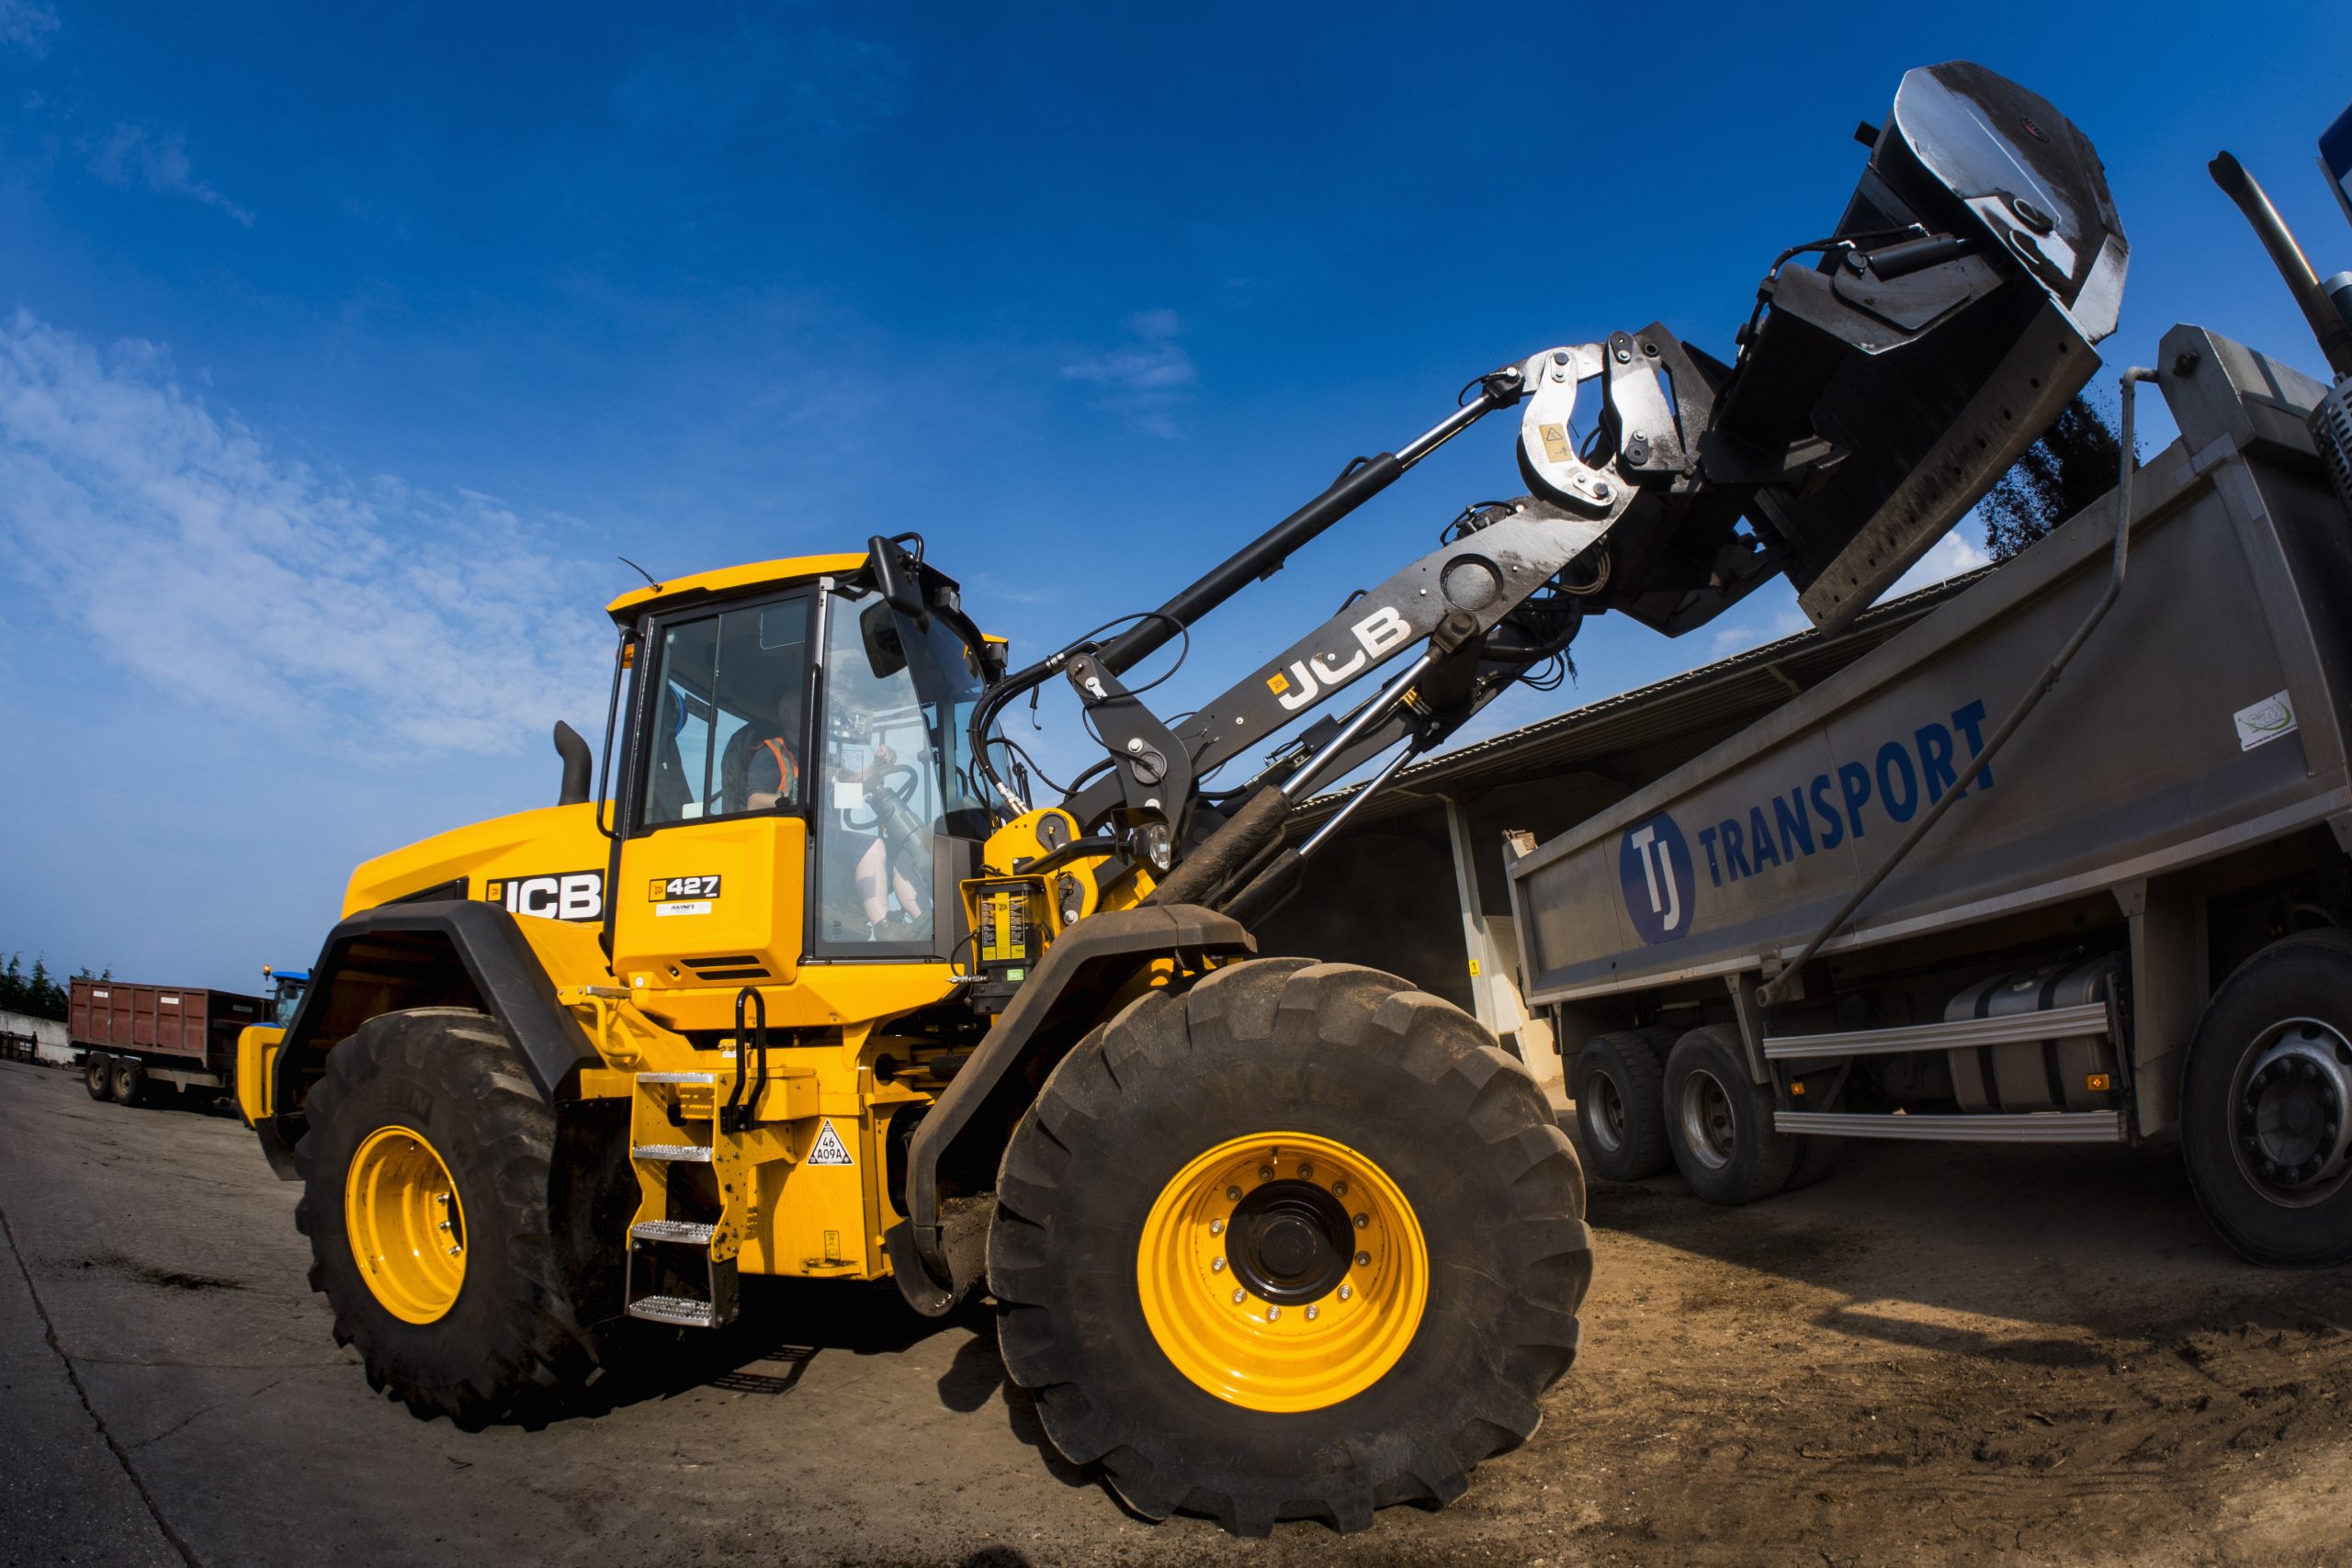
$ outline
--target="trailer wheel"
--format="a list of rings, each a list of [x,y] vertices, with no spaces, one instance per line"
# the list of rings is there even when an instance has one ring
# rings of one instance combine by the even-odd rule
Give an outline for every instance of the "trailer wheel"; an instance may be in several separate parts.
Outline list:
[[[117,1102],[125,1106],[138,1106],[145,1101],[149,1088],[143,1065],[132,1058],[116,1058],[111,1066],[111,1096]]]
[[[2185,1065],[2181,1105],[2183,1154],[2192,1190],[2208,1219],[2234,1249],[2253,1262],[2272,1266],[2328,1267],[2352,1261],[2352,934],[2331,929],[2280,939],[2247,959],[2218,989],[2200,1021]]]
[[[1652,1044],[1638,1033],[1624,1032],[1596,1035],[1579,1051],[1573,1068],[1572,1084],[1585,1160],[1593,1173],[1610,1180],[1633,1181],[1657,1175],[1673,1165],[1673,1154],[1668,1144],[1662,1068]]]
[[[1086,1037],[1053,1071],[1004,1152],[989,1259],[1002,1353],[1012,1380],[1035,1392],[1045,1430],[1073,1462],[1100,1465],[1128,1506],[1155,1519],[1179,1510],[1209,1515],[1235,1534],[1265,1535],[1279,1518],[1319,1518],[1341,1532],[1363,1529],[1387,1503],[1452,1500],[1477,1461],[1522,1441],[1541,1420],[1535,1399],[1570,1367],[1591,1265],[1580,1167],[1535,1082],[1472,1018],[1395,977],[1352,966],[1271,959],[1230,964],[1189,988],[1149,991]]]
[[[1823,1134],[1804,1134],[1794,1139],[1797,1150],[1791,1175],[1781,1190],[1796,1191],[1818,1183],[1832,1174],[1845,1142],[1842,1138]]]
[[[103,1053],[90,1052],[85,1055],[84,1074],[85,1088],[91,1099],[104,1102],[112,1100],[112,1063]]]
[[[1773,1101],[1769,1090],[1752,1083],[1737,1037],[1722,1026],[1707,1026],[1683,1034],[1669,1055],[1665,1080],[1668,1131],[1675,1163],[1692,1191],[1706,1201],[1729,1206],[1748,1203],[1775,1194],[1786,1187],[1798,1158],[1797,1140],[1772,1128]]]
[[[296,1217],[314,1253],[310,1282],[334,1307],[335,1341],[360,1350],[372,1385],[404,1402],[420,1417],[446,1415],[469,1430],[510,1416],[529,1417],[565,1404],[589,1382],[599,1362],[578,1268],[568,1266],[555,1111],[538,1096],[518,1055],[491,1018],[466,1009],[423,1009],[376,1017],[327,1054],[325,1075],[307,1099],[308,1129],[295,1153],[304,1189]]]

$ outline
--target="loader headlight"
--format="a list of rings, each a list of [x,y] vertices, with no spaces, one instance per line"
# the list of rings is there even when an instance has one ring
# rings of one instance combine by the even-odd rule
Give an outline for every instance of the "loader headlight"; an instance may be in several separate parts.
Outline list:
[[[1149,865],[1156,874],[1164,874],[1170,870],[1172,860],[1172,840],[1170,827],[1164,822],[1153,822],[1139,828],[1133,834],[1130,842],[1131,852]]]

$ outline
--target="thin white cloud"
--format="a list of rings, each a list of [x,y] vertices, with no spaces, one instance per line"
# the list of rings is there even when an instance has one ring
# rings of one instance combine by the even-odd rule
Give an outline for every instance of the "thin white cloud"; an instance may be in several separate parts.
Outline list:
[[[109,184],[124,187],[141,186],[153,194],[188,197],[217,209],[243,226],[252,227],[254,215],[224,196],[211,185],[195,177],[183,133],[164,133],[144,126],[123,121],[85,147],[90,172]]]
[[[33,0],[0,0],[0,47],[20,48],[37,57],[45,55],[50,39],[59,31],[61,23],[54,10]]]
[[[1767,619],[1743,621],[1713,628],[1709,644],[1710,659],[1721,659],[1806,630],[1810,623],[1800,610],[1789,605],[1779,610]]]
[[[1926,587],[1967,571],[1991,564],[1990,555],[1969,536],[1980,527],[1978,514],[1973,511],[1944,536],[1883,596],[1890,599]]]
[[[0,560],[65,620],[78,623],[113,661],[239,721],[270,724],[313,751],[502,753],[538,745],[556,716],[582,723],[600,712],[612,643],[596,612],[598,570],[554,552],[514,513],[486,495],[427,495],[387,478],[362,483],[274,454],[257,433],[181,391],[163,350],[135,343],[107,355],[21,310],[0,323]]]
[[[1136,314],[1124,322],[1128,335],[1122,344],[1062,366],[1062,378],[1099,389],[1096,406],[1118,414],[1131,429],[1163,439],[1181,439],[1184,433],[1176,415],[1198,378],[1195,366],[1180,341],[1185,325],[1174,310],[1156,309]]]

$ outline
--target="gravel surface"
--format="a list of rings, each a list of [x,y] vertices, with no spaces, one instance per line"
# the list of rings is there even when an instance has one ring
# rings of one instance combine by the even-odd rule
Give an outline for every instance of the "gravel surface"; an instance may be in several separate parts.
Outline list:
[[[334,1348],[282,1185],[232,1115],[93,1103],[71,1073],[0,1063],[0,1562],[139,1563],[730,1562],[2341,1562],[2352,1541],[2352,1298],[2346,1274],[2263,1272],[2237,1262],[2204,1227],[2169,1151],[1853,1145],[1827,1182],[1741,1212],[1706,1208],[1668,1179],[1594,1190],[1599,1266],[1578,1367],[1545,1399],[1546,1423],[1524,1449],[1485,1465],[1448,1510],[1389,1509],[1361,1537],[1292,1524],[1266,1541],[1232,1541],[1201,1519],[1146,1524],[1045,1449],[1026,1402],[1007,1391],[984,1314],[931,1323],[883,1287],[747,1285],[747,1317],[599,1416],[466,1435],[370,1394],[354,1356]]]

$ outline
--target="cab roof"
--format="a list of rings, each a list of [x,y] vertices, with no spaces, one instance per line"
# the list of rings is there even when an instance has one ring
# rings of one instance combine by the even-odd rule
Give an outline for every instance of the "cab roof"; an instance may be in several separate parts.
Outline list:
[[[675,578],[623,593],[607,604],[608,613],[620,626],[631,625],[641,613],[702,598],[769,584],[780,586],[829,575],[846,575],[864,568],[867,558],[864,552],[805,556],[737,565]]]

